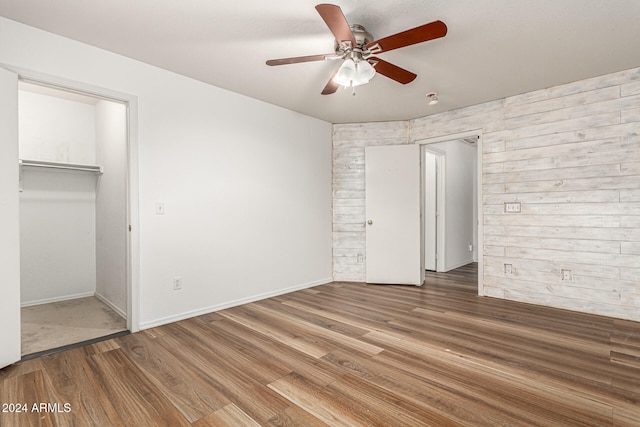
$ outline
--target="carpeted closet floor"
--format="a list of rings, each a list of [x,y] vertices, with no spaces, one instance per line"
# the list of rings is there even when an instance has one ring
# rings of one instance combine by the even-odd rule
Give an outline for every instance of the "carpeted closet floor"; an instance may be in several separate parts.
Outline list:
[[[126,320],[96,297],[82,298],[21,308],[22,340],[22,354],[27,355],[112,334],[126,330]]]

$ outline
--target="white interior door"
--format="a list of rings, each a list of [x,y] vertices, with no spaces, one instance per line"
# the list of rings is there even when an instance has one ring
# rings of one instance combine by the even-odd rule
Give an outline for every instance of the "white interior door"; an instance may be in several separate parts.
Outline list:
[[[19,191],[18,150],[18,75],[0,67],[0,251],[0,270],[2,274],[0,285],[0,368],[18,361],[21,356],[20,317],[20,262],[19,239]]]
[[[422,250],[423,235],[422,231],[421,208],[422,203],[421,188],[420,145],[400,145],[398,146],[378,146],[365,148],[365,202],[367,219],[366,230],[366,279],[367,283],[421,285],[424,280],[424,274]]]

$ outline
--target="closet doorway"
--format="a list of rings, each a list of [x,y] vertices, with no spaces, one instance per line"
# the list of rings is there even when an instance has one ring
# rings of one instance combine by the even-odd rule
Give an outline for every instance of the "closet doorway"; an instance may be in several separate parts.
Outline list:
[[[128,299],[128,206],[127,201],[128,137],[127,104],[87,94],[21,80],[19,88],[20,231],[22,355],[31,355],[127,331]]]

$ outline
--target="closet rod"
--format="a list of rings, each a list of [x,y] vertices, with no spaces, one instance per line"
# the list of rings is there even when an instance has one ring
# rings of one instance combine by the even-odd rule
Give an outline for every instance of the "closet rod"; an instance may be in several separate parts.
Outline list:
[[[34,160],[24,160],[20,159],[19,162],[20,166],[26,166],[37,167],[50,168],[71,170],[82,171],[94,172],[98,174],[103,174],[103,167],[98,165],[88,165],[65,163]]]

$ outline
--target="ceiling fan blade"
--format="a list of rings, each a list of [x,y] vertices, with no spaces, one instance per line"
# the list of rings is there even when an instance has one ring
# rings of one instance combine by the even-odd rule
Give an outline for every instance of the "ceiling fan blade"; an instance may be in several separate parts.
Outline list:
[[[417,75],[409,71],[388,62],[376,57],[372,57],[367,60],[373,65],[376,72],[385,76],[402,84],[406,84],[412,82],[417,76]]]
[[[356,40],[344,15],[340,7],[335,5],[327,4],[318,4],[316,9],[327,25],[333,34],[338,43],[347,42],[345,41],[351,42],[352,47],[356,47]]]
[[[374,41],[368,44],[366,48],[376,54],[431,40],[445,36],[447,32],[447,27],[443,22],[438,20],[421,26]]]
[[[338,83],[334,81],[334,79],[337,74],[339,70],[339,66],[332,75],[321,93],[323,95],[327,95],[332,94],[336,92],[339,86],[339,84]]]
[[[341,57],[333,53],[328,54],[314,55],[288,58],[274,59],[266,61],[266,65],[273,66],[291,64],[307,62],[327,60],[335,59],[339,59]]]

